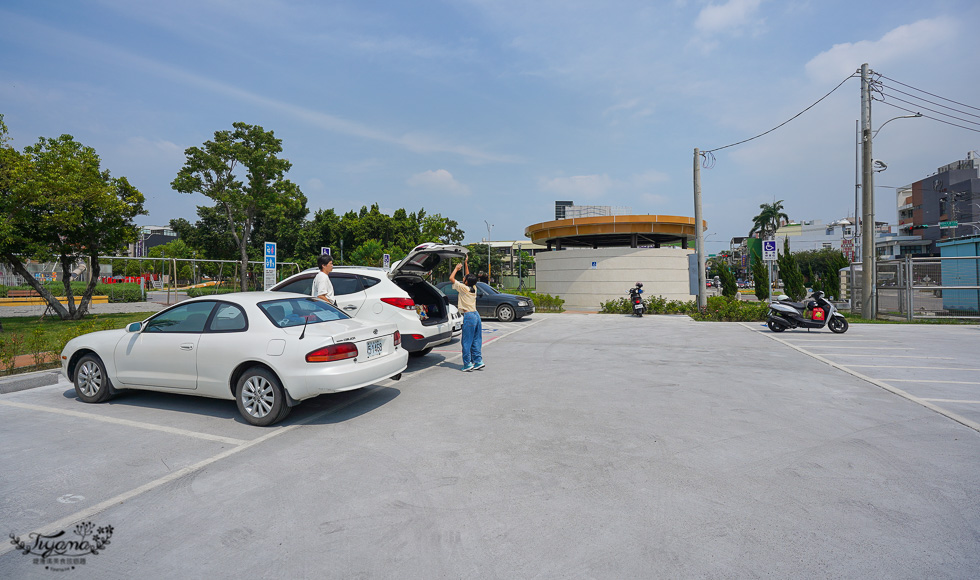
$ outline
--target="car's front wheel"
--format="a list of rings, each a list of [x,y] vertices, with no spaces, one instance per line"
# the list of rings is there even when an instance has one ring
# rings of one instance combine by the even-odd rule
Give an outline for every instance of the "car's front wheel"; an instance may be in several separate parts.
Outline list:
[[[499,321],[504,322],[510,322],[514,320],[516,315],[514,307],[508,304],[501,304],[497,309],[496,313],[496,317]]]
[[[106,401],[111,395],[111,384],[102,361],[96,354],[89,354],[82,357],[76,366],[74,378],[74,385],[76,393],[81,400],[87,403],[100,403]]]
[[[236,401],[239,410],[244,419],[252,425],[261,426],[271,425],[285,418],[291,410],[285,399],[285,393],[277,377],[265,368],[259,367],[252,367],[244,372],[238,381],[236,388]]]

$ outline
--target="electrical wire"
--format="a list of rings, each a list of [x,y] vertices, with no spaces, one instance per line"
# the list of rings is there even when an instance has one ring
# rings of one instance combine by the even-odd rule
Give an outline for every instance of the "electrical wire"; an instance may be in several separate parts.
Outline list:
[[[789,119],[767,131],[750,138],[746,139],[731,144],[700,152],[707,162],[707,155],[711,154],[716,151],[728,148],[754,140],[766,135],[782,127],[808,111],[835,92],[849,80],[857,75],[852,73],[842,81],[836,87],[806,108]],[[711,159],[712,167],[714,163],[714,157],[712,154]]]
[[[980,111],[980,107],[977,107],[946,98],[901,82],[881,74],[880,77],[916,91],[962,106],[979,111]]]
[[[924,102],[957,112],[958,113],[977,118],[980,118],[980,115],[971,113],[967,111],[963,111],[947,105],[929,100],[887,85],[883,84],[883,88],[889,91],[893,91]]]
[[[962,118],[927,107],[921,106],[920,104],[890,95],[890,98],[909,105],[916,106],[920,106],[921,109],[968,123],[980,126],[980,122]],[[881,99],[874,99],[879,102],[885,102],[886,95],[883,95]]]
[[[923,114],[922,117],[971,131],[980,132],[980,129],[975,128],[962,125],[928,115]],[[896,105],[887,101],[881,101],[881,103],[906,112],[915,114],[916,113],[922,114],[916,111]]]

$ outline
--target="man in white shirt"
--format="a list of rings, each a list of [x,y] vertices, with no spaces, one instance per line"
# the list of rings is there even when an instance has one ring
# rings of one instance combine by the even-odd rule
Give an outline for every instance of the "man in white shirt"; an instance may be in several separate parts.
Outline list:
[[[330,304],[336,306],[333,287],[328,275],[333,270],[333,261],[331,256],[325,254],[319,256],[317,261],[320,272],[316,274],[313,282],[312,291],[313,296]]]

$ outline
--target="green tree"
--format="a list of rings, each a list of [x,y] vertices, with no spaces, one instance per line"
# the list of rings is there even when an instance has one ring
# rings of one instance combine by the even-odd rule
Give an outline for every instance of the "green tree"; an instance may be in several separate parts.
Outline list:
[[[761,212],[753,218],[753,226],[749,233],[749,237],[758,232],[761,239],[767,239],[771,238],[779,227],[781,221],[788,221],[789,219],[787,214],[783,212],[783,199],[770,204],[764,203],[760,205]]]
[[[321,254],[321,248],[326,247],[330,248],[335,260],[339,263],[340,249],[339,244],[341,237],[341,221],[333,209],[320,210],[315,212],[312,220],[306,221],[301,226],[295,247],[294,260],[304,267],[314,267],[317,256]]]
[[[738,285],[735,277],[727,265],[722,265],[718,270],[722,285],[722,295],[733,299],[738,293]]]
[[[277,157],[282,151],[281,139],[275,138],[273,131],[265,131],[261,126],[235,122],[232,130],[215,131],[214,140],[205,142],[202,147],[192,147],[185,150],[186,162],[170,185],[177,191],[183,193],[200,193],[216,202],[215,208],[226,217],[229,231],[237,249],[243,278],[248,269],[250,239],[256,219],[279,204],[286,206],[298,203],[302,196],[299,187],[284,177],[291,167],[290,161]],[[245,183],[235,172],[245,171]]]
[[[373,239],[369,239],[357,247],[350,255],[348,262],[353,265],[379,267],[383,266],[383,255],[385,252],[383,244],[379,240]]]
[[[144,196],[123,177],[115,178],[100,167],[101,160],[93,148],[82,145],[67,134],[55,139],[43,138],[19,154],[7,145],[6,129],[0,117],[0,190],[0,260],[8,264],[36,290],[62,319],[80,319],[85,315],[100,274],[100,254],[113,252],[136,239],[136,229],[132,220],[143,213]],[[59,263],[67,301],[67,308],[27,271],[25,264],[27,258],[43,261],[55,260]],[[77,306],[70,282],[75,264],[87,257],[91,263],[90,279]]]
[[[767,265],[762,259],[758,252],[752,251],[751,269],[753,277],[754,289],[754,293],[759,300],[768,300],[770,293],[770,283]]]
[[[502,258],[499,252],[491,252],[490,257],[490,267],[488,271],[488,244],[470,244],[465,247],[469,250],[468,259],[470,272],[478,275],[480,271],[487,273],[491,276],[491,280],[495,282],[499,277],[502,272]]]
[[[785,293],[794,301],[801,301],[806,295],[806,287],[804,281],[803,275],[793,255],[790,251],[789,239],[784,237],[784,248],[782,253],[777,258],[779,273],[783,281],[784,289]]]
[[[515,274],[522,278],[530,276],[530,270],[534,269],[535,263],[534,257],[527,252],[522,250],[520,250],[514,260],[516,270]]]

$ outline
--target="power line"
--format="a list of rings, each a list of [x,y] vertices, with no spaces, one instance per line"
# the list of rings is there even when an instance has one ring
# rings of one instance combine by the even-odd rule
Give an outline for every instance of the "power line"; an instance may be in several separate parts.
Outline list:
[[[964,111],[926,99],[890,86],[882,84],[882,88],[899,93],[918,100],[928,103],[966,115],[973,117],[980,118],[980,115],[975,114]]]
[[[792,121],[808,111],[839,89],[848,80],[855,77],[855,74],[851,74],[842,81],[836,87],[806,108],[789,119],[767,131],[750,138],[746,139],[727,145],[702,152],[702,155],[709,155],[714,152],[748,142],[766,135],[778,129]],[[711,163],[713,166],[713,155],[711,155]],[[706,156],[705,161],[709,160]]]
[[[882,94],[881,99],[875,99],[876,101],[885,103],[885,97],[888,96],[893,99],[906,104],[914,106],[918,106],[923,110],[925,110],[971,124],[980,125],[980,122],[969,120],[971,119],[966,119],[927,107],[921,106],[921,104],[910,101],[891,95]]]
[[[954,126],[971,131],[980,132],[980,129],[973,128],[948,121],[928,115],[922,114],[923,117],[943,123]],[[880,101],[881,103],[906,112],[914,114],[917,113],[921,114],[917,111],[896,105],[887,101]]]
[[[979,111],[980,111],[980,107],[977,107],[946,98],[915,87],[890,78],[884,75],[880,75],[880,77],[908,88],[955,104]]]

